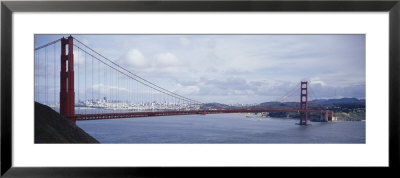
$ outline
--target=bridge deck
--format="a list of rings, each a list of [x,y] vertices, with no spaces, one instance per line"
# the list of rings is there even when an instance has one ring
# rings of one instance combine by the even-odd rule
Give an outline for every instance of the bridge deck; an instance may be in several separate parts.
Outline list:
[[[75,115],[76,120],[89,120],[112,119],[126,118],[143,117],[166,116],[178,115],[182,115],[205,114],[209,114],[232,113],[248,113],[271,112],[281,112],[304,113],[306,112],[311,113],[326,113],[330,116],[332,116],[332,111],[326,110],[310,110],[288,109],[234,109],[220,109],[218,110],[191,110],[183,111],[185,110],[179,111],[169,111],[147,112],[138,112],[118,113],[114,113],[92,114],[79,114]]]

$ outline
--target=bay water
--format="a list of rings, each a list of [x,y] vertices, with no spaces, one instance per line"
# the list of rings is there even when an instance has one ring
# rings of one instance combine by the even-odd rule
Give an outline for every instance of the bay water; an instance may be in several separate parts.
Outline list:
[[[189,115],[169,116],[117,119],[77,121],[77,125],[88,133],[102,143],[141,144],[152,143],[161,143],[192,144],[200,143],[203,144],[219,144],[264,143],[279,144],[292,143],[321,143],[332,144],[348,143],[361,144],[365,143],[365,132],[366,122],[350,122],[346,121],[328,122],[310,122],[312,125],[306,126],[295,125],[299,119],[255,117],[251,115],[241,114],[209,114],[205,115]]]

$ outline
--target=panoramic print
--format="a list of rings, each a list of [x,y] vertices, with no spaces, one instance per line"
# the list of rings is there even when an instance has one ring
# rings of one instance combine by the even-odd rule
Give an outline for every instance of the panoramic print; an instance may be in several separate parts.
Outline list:
[[[266,34],[191,34],[157,35],[139,34],[125,35],[35,34],[34,65],[35,143],[101,143],[144,144],[148,143],[201,144],[280,144],[284,143],[313,144],[339,143],[348,144],[366,144],[366,114],[365,35],[359,34],[270,35]]]

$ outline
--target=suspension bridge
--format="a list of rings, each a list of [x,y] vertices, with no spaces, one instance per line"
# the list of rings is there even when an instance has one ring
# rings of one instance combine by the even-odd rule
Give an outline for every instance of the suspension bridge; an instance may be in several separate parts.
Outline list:
[[[332,120],[333,112],[329,110],[312,110],[308,108],[308,99],[310,95],[309,91],[309,82],[305,81],[300,82],[300,86],[297,86],[284,96],[280,98],[283,99],[299,90],[300,90],[300,100],[298,109],[288,109],[226,108],[209,108],[205,109],[201,107],[204,103],[184,96],[170,90],[164,88],[132,72],[123,66],[106,57],[83,42],[70,35],[68,38],[61,38],[35,48],[35,101],[49,106],[55,108],[59,108],[59,113],[65,116],[72,122],[88,120],[162,116],[202,114],[237,113],[258,113],[262,112],[271,113],[275,112],[300,113],[300,118],[299,125],[308,125],[308,113],[318,113],[327,121]]]

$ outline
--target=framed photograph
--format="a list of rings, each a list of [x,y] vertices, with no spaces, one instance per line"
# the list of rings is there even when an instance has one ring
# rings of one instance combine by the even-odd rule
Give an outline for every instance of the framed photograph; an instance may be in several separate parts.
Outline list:
[[[36,1],[4,1],[1,5],[1,174],[7,176],[68,176],[87,177],[106,176],[110,177],[178,174],[182,167],[197,172],[206,168],[244,167],[271,168],[326,167],[398,168],[398,107],[399,35],[400,1],[116,1],[58,1],[52,2]],[[206,169],[221,171],[225,169]]]

